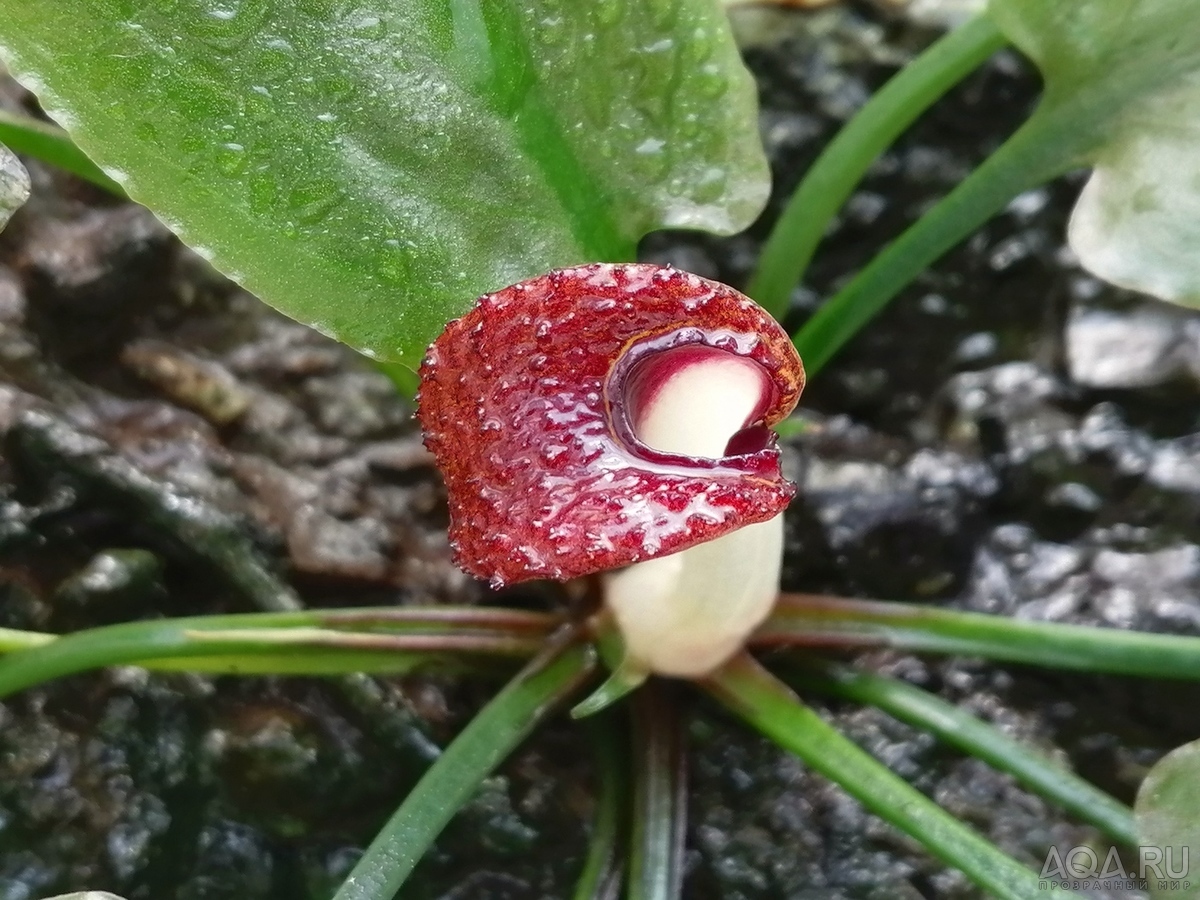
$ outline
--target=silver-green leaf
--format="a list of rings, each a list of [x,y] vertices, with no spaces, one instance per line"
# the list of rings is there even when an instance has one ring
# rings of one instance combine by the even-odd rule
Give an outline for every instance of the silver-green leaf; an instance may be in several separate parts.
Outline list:
[[[1044,131],[1047,143],[1056,145],[1064,166],[1087,164],[1094,170],[1071,217],[1069,241],[1085,267],[1113,283],[1176,302],[1200,306],[1200,85],[1200,21],[1195,0],[990,0],[989,15],[1040,68],[1046,80],[1045,99],[1029,126]]]
[[[1135,804],[1135,815],[1142,859],[1151,854],[1155,868],[1131,873],[1138,877],[1146,876],[1150,896],[1156,900],[1193,900],[1200,897],[1200,879],[1195,868],[1200,861],[1200,812],[1196,800],[1200,795],[1200,740],[1175,749],[1152,768],[1140,787]]]

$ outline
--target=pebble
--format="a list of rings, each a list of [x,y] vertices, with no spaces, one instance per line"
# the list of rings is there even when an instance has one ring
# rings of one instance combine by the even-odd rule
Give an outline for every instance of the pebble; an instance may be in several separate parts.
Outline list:
[[[1180,377],[1200,378],[1200,315],[1158,302],[1140,302],[1123,309],[1109,309],[1080,304],[1074,305],[1067,323],[1065,340],[1069,374],[1074,383],[1093,389],[1132,389],[1156,386]]]

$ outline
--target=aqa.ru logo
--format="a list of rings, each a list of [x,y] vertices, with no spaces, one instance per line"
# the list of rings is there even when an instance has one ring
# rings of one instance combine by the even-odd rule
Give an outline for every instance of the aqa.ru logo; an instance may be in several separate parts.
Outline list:
[[[1138,858],[1136,867],[1130,869],[1122,860],[1117,847],[1109,847],[1102,861],[1100,852],[1090,846],[1075,846],[1062,853],[1058,847],[1051,847],[1041,870],[1039,887],[1043,889],[1096,890],[1154,890],[1158,891],[1189,890],[1193,884],[1187,877],[1189,873],[1189,855],[1187,846],[1175,847],[1142,846],[1137,848]]]

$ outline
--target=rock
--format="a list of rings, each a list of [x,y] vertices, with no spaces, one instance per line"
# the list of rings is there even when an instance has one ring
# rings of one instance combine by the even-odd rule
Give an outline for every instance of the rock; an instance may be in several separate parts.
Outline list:
[[[195,410],[217,425],[229,425],[244,414],[252,402],[250,395],[232,374],[219,364],[182,351],[162,341],[143,339],[129,343],[121,353],[121,362],[140,377],[153,384],[180,404]]]
[[[55,602],[83,607],[93,604],[111,605],[115,603],[136,602],[161,589],[162,561],[152,553],[139,548],[108,550],[94,556],[85,567],[62,582],[55,591]]]
[[[899,4],[905,16],[917,23],[925,26],[948,29],[960,26],[971,18],[983,12],[986,6],[986,0],[899,0]]]
[[[29,198],[31,188],[29,175],[15,155],[4,146],[0,144],[0,231],[5,226],[11,217]]]
[[[24,234],[16,260],[16,269],[29,279],[39,302],[70,310],[93,327],[96,318],[112,316],[114,312],[153,293],[151,285],[165,274],[170,260],[164,252],[174,240],[170,232],[145,208],[131,203],[113,207],[92,208],[73,218],[41,217],[23,223]]]
[[[368,517],[361,517],[349,522],[339,520],[313,505],[299,507],[288,529],[288,547],[293,563],[299,571],[309,574],[372,581],[384,581],[390,569],[389,532],[382,522]]]
[[[1191,375],[1200,378],[1200,316],[1163,303],[1142,302],[1120,311],[1077,304],[1072,310],[1066,329],[1066,350],[1070,376],[1077,384],[1096,389],[1129,389],[1156,386],[1181,376]]]

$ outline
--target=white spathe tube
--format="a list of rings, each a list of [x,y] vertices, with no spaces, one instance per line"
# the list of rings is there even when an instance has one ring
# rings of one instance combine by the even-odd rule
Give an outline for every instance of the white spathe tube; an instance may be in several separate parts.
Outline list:
[[[633,565],[604,576],[605,599],[627,646],[626,666],[667,676],[698,677],[708,674],[732,656],[770,612],[778,596],[783,544],[783,515],[676,553]],[[633,416],[636,435],[645,444],[659,451],[719,459],[731,438],[761,412],[772,382],[755,362],[729,353],[702,355],[665,376]]]

